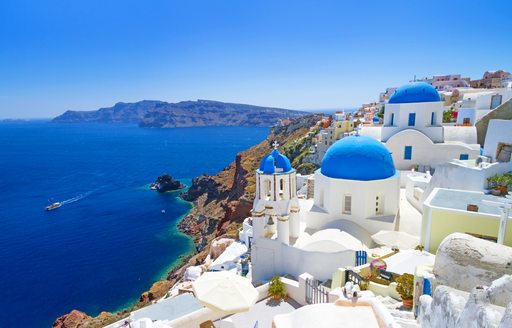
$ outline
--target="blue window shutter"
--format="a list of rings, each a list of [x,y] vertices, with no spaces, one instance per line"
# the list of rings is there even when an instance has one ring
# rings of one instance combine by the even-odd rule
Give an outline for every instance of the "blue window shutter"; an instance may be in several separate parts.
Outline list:
[[[394,113],[391,113],[391,118],[390,125],[393,126],[394,124]]]
[[[415,126],[415,118],[416,114],[414,113],[409,113],[409,117],[408,126]]]
[[[469,159],[469,155],[467,154],[460,154],[460,155],[459,159],[462,160],[467,160]]]
[[[435,125],[435,112],[432,112],[431,115],[431,124],[432,126]]]
[[[412,158],[412,146],[405,146],[404,153],[404,160],[411,160]]]

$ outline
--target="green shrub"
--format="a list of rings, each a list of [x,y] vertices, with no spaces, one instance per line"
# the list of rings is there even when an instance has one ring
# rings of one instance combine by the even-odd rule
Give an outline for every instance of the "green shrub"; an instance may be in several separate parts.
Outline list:
[[[276,276],[271,279],[269,286],[269,293],[271,296],[275,296],[284,297],[286,293],[285,292],[285,288],[283,282],[281,281],[279,276]]]
[[[397,287],[397,292],[401,295],[403,299],[411,299],[413,298],[414,286],[414,276],[410,274],[406,273],[404,273],[404,274],[397,278],[396,277]]]

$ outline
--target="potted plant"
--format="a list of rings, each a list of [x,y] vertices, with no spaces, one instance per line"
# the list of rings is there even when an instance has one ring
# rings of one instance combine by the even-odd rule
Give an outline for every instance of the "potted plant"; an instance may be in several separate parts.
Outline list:
[[[284,285],[279,276],[276,276],[271,279],[269,286],[269,294],[274,297],[275,300],[279,300],[286,295]]]
[[[403,303],[404,308],[408,309],[412,308],[413,302],[414,280],[414,276],[405,272],[404,274],[396,278],[397,286],[397,292],[401,295]]]

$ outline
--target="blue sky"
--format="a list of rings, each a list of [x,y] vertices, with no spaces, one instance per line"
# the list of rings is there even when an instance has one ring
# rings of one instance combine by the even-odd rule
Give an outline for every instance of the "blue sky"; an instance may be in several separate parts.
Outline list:
[[[119,101],[130,102],[145,99],[155,99],[175,102],[183,100],[210,99],[298,109],[354,107],[375,99],[383,88],[402,84],[413,78],[437,74],[461,73],[472,78],[480,78],[485,70],[503,69],[512,70],[512,38],[510,34],[510,17],[512,2],[508,1],[250,1],[193,0],[173,1],[112,1],[102,0],[48,1],[1,0],[0,5],[0,117],[52,117],[68,109],[87,110],[110,106]]]

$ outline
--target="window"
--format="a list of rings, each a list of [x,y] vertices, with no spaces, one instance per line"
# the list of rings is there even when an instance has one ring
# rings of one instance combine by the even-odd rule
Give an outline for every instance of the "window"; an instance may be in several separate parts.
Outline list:
[[[412,158],[412,146],[405,146],[404,153],[404,160],[411,160]]]
[[[460,154],[460,155],[459,159],[462,160],[467,160],[469,159],[469,155],[467,154]]]
[[[271,184],[270,180],[266,179],[268,180],[265,180],[264,184],[265,190],[265,196],[267,197],[271,197]]]
[[[434,126],[436,122],[435,117],[435,112],[432,112],[431,115],[431,125]]]
[[[351,214],[351,195],[346,195],[344,196],[343,213],[346,214]]]
[[[281,179],[279,181],[279,198],[280,200],[284,199],[284,181],[285,180]]]
[[[469,125],[471,124],[469,116],[468,118],[463,118],[463,124],[465,125]]]
[[[494,109],[500,105],[501,105],[502,101],[502,96],[500,95],[493,95],[491,99],[491,102],[490,109]]]
[[[416,114],[414,113],[409,113],[408,127],[409,126],[415,126],[415,120]]]
[[[321,207],[324,207],[324,190],[320,190],[319,197],[318,205]]]
[[[390,126],[393,126],[394,124],[394,113],[391,113]]]

